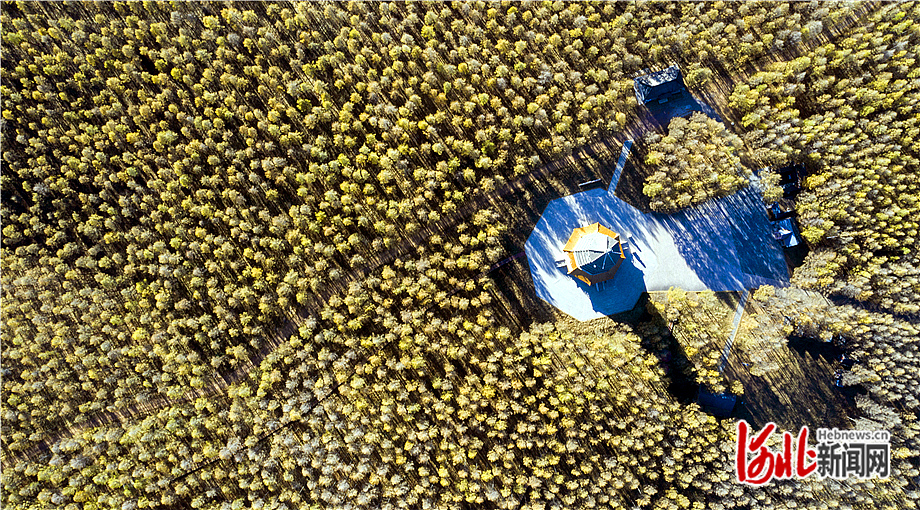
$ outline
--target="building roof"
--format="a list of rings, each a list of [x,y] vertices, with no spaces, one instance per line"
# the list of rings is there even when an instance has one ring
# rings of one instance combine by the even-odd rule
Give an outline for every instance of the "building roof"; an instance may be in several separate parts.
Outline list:
[[[648,103],[660,97],[678,92],[685,89],[681,73],[677,65],[673,65],[663,70],[634,78],[634,87],[638,101],[642,104]]]
[[[798,235],[798,231],[793,218],[787,217],[773,222],[777,239],[781,241],[784,247],[793,247],[799,244],[800,242]]]
[[[612,278],[625,256],[618,234],[611,231],[598,223],[594,223],[585,227],[575,228],[563,249],[565,253],[567,269],[569,274],[578,278],[590,285]]]
[[[780,177],[779,184],[784,191],[784,198],[791,198],[795,196],[801,188],[801,179],[805,176],[806,172],[804,165],[799,163],[774,170]]]

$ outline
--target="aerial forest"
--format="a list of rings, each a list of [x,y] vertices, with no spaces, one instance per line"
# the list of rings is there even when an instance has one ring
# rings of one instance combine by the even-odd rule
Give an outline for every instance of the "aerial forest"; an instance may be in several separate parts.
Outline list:
[[[7,2],[0,3],[0,233],[0,346],[0,507],[11,509],[501,509],[636,508],[647,509],[905,509],[920,502],[920,241],[920,4],[864,2]],[[891,431],[891,476],[885,479],[789,479],[755,488],[735,480],[735,420],[715,417],[674,388],[690,383],[743,396],[750,391],[718,371],[720,353],[707,344],[731,323],[713,294],[675,291],[643,303],[629,319],[580,324],[547,310],[528,312],[507,281],[529,279],[516,256],[533,222],[520,197],[546,197],[567,185],[550,173],[582,146],[635,139],[644,200],[658,213],[678,211],[746,187],[759,169],[804,164],[808,171],[793,205],[808,251],[786,288],[761,287],[750,298],[757,310],[739,324],[738,351],[756,361],[756,377],[779,372],[771,357],[791,337],[838,346],[860,363],[841,377],[857,396],[841,418],[854,427]],[[689,89],[718,108],[722,122],[697,114],[652,127],[633,90],[635,76],[678,63]],[[761,184],[765,205],[783,195],[766,176]],[[682,364],[663,361],[676,351],[686,354]],[[781,427],[826,426],[789,420]]]

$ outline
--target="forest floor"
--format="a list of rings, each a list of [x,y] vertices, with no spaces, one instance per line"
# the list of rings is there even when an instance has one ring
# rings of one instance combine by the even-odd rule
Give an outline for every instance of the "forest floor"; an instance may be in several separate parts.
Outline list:
[[[835,361],[843,351],[830,343],[822,343],[790,337],[787,344],[769,353],[767,360],[759,362],[765,366],[757,367],[754,361],[741,350],[733,349],[724,372],[729,379],[740,381],[745,389],[742,404],[736,407],[735,414],[737,418],[745,419],[757,428],[769,422],[775,422],[781,430],[798,431],[801,426],[832,428],[850,428],[848,417],[858,415],[854,397],[860,392],[858,388],[835,386]],[[752,300],[747,303],[746,313],[758,313],[763,311],[759,303]],[[755,376],[758,367],[765,373]]]
[[[728,383],[739,381],[744,388],[744,393],[739,399],[732,417],[746,420],[757,428],[769,422],[775,422],[781,430],[798,431],[800,427],[850,428],[848,417],[858,415],[854,397],[861,391],[857,388],[835,386],[834,377],[837,366],[835,361],[843,351],[829,343],[823,343],[791,337],[787,344],[769,353],[768,359],[759,361],[760,367],[745,351],[735,346],[729,351],[723,373]],[[722,349],[726,339],[732,334],[736,309],[742,298],[741,293],[721,292],[716,294],[725,313],[723,317],[713,317],[715,329],[725,332],[723,336],[715,339],[703,349]],[[758,302],[748,299],[744,307],[744,315],[766,312]],[[665,293],[651,293],[651,300],[665,300]],[[678,366],[680,359],[674,358],[669,361]]]

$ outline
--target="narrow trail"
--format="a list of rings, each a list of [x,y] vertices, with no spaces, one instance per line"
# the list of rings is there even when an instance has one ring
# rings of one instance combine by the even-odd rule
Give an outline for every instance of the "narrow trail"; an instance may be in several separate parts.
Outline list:
[[[200,398],[207,398],[224,392],[229,386],[242,380],[272,352],[292,335],[302,320],[318,312],[326,301],[334,295],[347,291],[349,285],[425,242],[430,237],[450,230],[475,212],[510,194],[525,190],[532,182],[577,161],[583,156],[593,154],[601,147],[614,151],[616,146],[635,139],[657,125],[638,111],[639,115],[615,134],[573,150],[571,154],[558,158],[519,176],[494,191],[474,197],[448,217],[421,228],[413,235],[387,250],[373,261],[346,274],[337,281],[327,283],[326,287],[312,296],[313,304],[305,306],[282,322],[260,349],[230,373],[213,375],[205,386],[190,391],[176,399],[161,397],[119,409],[100,412],[79,423],[46,435],[45,439],[22,451],[5,455],[4,464],[35,458],[48,450],[55,443],[89,428],[134,422],[170,406],[190,403]],[[823,31],[821,35],[798,43],[795,47],[778,52],[782,59],[794,58],[820,44],[829,42],[882,5],[879,1],[865,2],[856,12]],[[735,83],[742,81],[766,63],[766,56],[738,71],[725,73],[726,82]],[[730,349],[735,330],[726,348]],[[523,255],[518,253],[510,259]],[[728,359],[725,351],[722,357]]]
[[[633,143],[633,140],[626,140],[623,145],[620,155],[608,186],[608,192],[615,192],[617,186]]]
[[[719,364],[718,371],[722,374],[730,354],[732,346],[739,328],[740,324],[750,292],[751,291],[746,289],[736,309],[732,326],[732,330],[723,349]]]

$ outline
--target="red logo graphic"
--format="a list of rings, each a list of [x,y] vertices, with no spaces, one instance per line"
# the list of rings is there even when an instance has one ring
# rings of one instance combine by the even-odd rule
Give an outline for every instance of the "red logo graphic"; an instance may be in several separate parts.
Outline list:
[[[767,440],[777,428],[774,422],[768,423],[749,441],[750,425],[742,419],[737,425],[736,474],[738,481],[754,485],[762,485],[773,479],[787,479],[793,477],[793,469],[796,477],[803,478],[811,474],[817,467],[815,462],[807,463],[806,456],[813,460],[817,455],[816,450],[808,448],[807,442],[809,433],[807,425],[801,428],[795,448],[795,463],[793,468],[793,435],[787,431],[783,433],[782,452],[774,452],[765,445]]]

